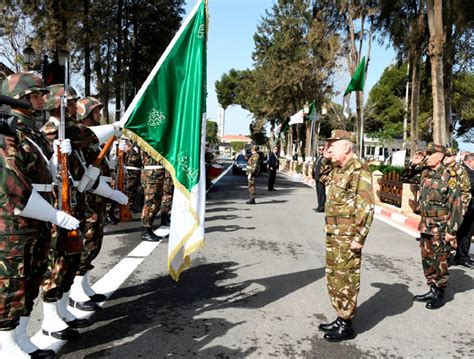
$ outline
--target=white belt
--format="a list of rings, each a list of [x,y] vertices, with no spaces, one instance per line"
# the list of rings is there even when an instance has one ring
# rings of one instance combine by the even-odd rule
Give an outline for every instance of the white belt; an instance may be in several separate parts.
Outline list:
[[[139,171],[141,170],[141,168],[130,166],[126,166],[124,167],[128,170],[132,170]]]
[[[163,169],[164,167],[160,165],[153,165],[151,166],[144,166],[144,168],[142,169],[146,170],[150,170]]]
[[[53,185],[51,184],[39,184],[33,183],[32,186],[37,192],[53,192]]]
[[[107,183],[111,183],[112,181],[112,177],[108,176],[100,176],[100,180],[101,179]]]

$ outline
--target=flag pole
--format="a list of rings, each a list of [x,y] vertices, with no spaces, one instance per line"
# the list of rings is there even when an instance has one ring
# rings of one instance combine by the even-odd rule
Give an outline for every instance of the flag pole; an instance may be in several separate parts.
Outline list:
[[[361,159],[365,158],[364,157],[363,151],[364,133],[364,107],[363,103],[364,99],[364,90],[362,90],[361,93],[361,117],[360,136],[360,145],[359,154]]]

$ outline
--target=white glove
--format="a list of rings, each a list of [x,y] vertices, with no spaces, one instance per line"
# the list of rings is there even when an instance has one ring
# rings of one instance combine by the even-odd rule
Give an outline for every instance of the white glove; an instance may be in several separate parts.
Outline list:
[[[121,139],[118,145],[118,149],[123,152],[126,150],[126,146],[127,142],[125,139]]]
[[[122,205],[128,204],[128,197],[120,191],[114,190],[103,180],[101,179],[97,188],[91,191],[90,192],[97,195],[114,200],[115,201]]]
[[[117,190],[113,190],[112,194],[110,198],[121,205],[127,205],[129,200],[127,196],[123,193]]]
[[[93,185],[99,176],[100,174],[100,169],[91,165],[89,165],[81,179],[78,185],[78,191],[81,192],[88,191]]]
[[[59,211],[53,207],[34,189],[33,189],[26,205],[22,211],[17,208],[14,209],[14,214],[19,216],[50,222],[68,230],[76,229],[79,225],[80,221],[62,211]]]
[[[121,128],[120,123],[121,122],[117,121],[113,123],[113,125],[115,129],[115,137],[118,138],[120,137],[122,132]]]
[[[79,220],[78,220],[74,217],[62,211],[56,211],[55,215],[56,216],[51,219],[51,223],[55,224],[60,227],[64,228],[68,230],[73,230],[79,227]]]
[[[72,147],[70,141],[70,139],[65,139],[61,141],[57,139],[53,141],[53,147],[55,155],[57,156],[58,150],[58,146],[61,153],[62,154],[67,155],[69,156],[72,152]]]

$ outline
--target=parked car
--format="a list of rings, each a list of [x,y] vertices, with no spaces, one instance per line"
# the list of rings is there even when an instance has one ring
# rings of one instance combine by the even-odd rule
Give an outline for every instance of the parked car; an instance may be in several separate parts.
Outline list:
[[[260,151],[258,152],[259,156],[259,171],[262,172],[267,172],[268,168],[268,156],[264,155],[263,152]]]
[[[242,154],[238,154],[233,163],[232,172],[233,175],[245,175],[247,170],[247,161],[246,157]]]

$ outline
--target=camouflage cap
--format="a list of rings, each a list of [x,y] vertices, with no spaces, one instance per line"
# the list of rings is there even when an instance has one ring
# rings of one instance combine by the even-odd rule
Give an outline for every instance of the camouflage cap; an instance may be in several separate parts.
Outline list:
[[[446,149],[445,146],[431,142],[427,144],[426,153],[430,153],[439,152],[444,154],[446,153]]]
[[[45,101],[45,110],[50,111],[56,109],[60,107],[60,99],[64,94],[64,84],[55,84],[48,86],[49,93],[43,96]],[[68,86],[68,93],[67,100],[77,100],[79,97],[74,89],[70,86]]]
[[[331,137],[326,140],[328,141],[347,140],[353,142],[354,142],[355,139],[353,134],[351,132],[343,130],[333,130],[331,133]]]
[[[458,152],[458,150],[452,147],[447,147],[445,150],[445,155],[450,156],[456,156]]]
[[[77,120],[82,120],[86,118],[91,114],[94,109],[98,107],[101,109],[104,105],[97,99],[89,96],[90,97],[81,98],[77,103]]]
[[[2,94],[7,95],[16,99],[19,99],[29,94],[36,92],[46,94],[50,91],[46,87],[41,76],[34,72],[24,72],[22,73],[16,73],[8,76],[2,83]]]
[[[58,128],[55,122],[53,121],[48,121],[41,127],[40,131],[47,135],[48,134],[52,134],[56,132],[56,133],[58,132]]]

